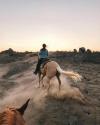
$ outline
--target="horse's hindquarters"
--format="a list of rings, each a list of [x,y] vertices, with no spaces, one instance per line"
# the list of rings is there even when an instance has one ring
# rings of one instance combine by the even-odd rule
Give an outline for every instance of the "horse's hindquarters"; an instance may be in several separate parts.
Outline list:
[[[49,62],[46,64],[46,76],[50,78],[54,77],[56,75],[57,71],[57,63],[53,61]]]

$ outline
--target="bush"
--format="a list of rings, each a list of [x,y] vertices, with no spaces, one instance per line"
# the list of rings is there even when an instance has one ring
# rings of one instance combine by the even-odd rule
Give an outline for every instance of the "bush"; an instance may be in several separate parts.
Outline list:
[[[75,49],[72,51],[75,53],[77,53],[77,50]]]
[[[16,61],[17,58],[13,56],[9,56],[8,54],[1,54],[0,57],[0,63],[3,64],[4,64]]]
[[[93,52],[89,49],[88,48],[86,52],[88,53],[86,54],[91,54]]]
[[[33,63],[26,62],[22,62],[24,63],[20,62],[22,63],[12,65],[9,70],[3,77],[3,78],[7,78],[11,76],[24,71],[28,69],[32,64]]]
[[[86,51],[85,47],[81,47],[80,49],[79,47],[79,53],[85,53]]]

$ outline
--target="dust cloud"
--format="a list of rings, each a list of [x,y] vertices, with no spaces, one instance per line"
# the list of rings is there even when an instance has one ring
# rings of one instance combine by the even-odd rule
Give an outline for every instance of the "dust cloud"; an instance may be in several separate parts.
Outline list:
[[[59,92],[59,85],[57,80],[56,77],[53,78],[50,83],[50,89],[51,90],[47,91],[48,84],[47,86],[46,77],[44,80],[44,87],[39,88],[38,85],[38,80],[37,76],[35,76],[33,77],[35,78],[30,80],[31,76],[31,74],[29,78],[29,73],[24,75],[28,76],[23,78],[20,78],[20,80],[16,80],[16,82],[18,82],[14,88],[12,88],[5,93],[5,95],[1,101],[0,99],[0,111],[4,110],[4,108],[8,106],[13,107],[19,108],[29,97],[31,100],[24,116],[26,121],[28,125],[35,124],[38,120],[45,108],[45,102],[48,96],[50,97],[50,96],[56,99],[71,98],[78,100],[80,100],[84,97],[83,95],[78,88],[70,86],[72,85],[71,81],[67,79],[64,75],[61,76],[62,86],[61,84],[61,89]],[[27,77],[27,82],[26,80]]]
[[[50,89],[48,93],[47,89],[48,85],[47,86],[46,79],[44,79],[44,89],[43,87],[39,88],[38,87],[38,81],[37,77],[34,81],[32,81],[29,83],[25,83],[25,80],[23,84],[18,84],[13,88],[7,91],[4,98],[0,101],[0,107],[10,106],[14,106],[16,107],[20,105],[26,100],[29,98],[36,104],[39,104],[39,100],[40,102],[42,99],[42,103],[43,101],[47,95],[52,96],[54,96],[58,98],[69,97],[73,98],[78,99],[82,97],[83,99],[83,96],[79,89],[75,87],[72,87],[71,84],[72,84],[71,81],[69,81],[66,77],[62,75],[61,78],[62,83],[60,92],[59,89],[59,85],[57,79],[55,77],[51,80],[50,85]]]

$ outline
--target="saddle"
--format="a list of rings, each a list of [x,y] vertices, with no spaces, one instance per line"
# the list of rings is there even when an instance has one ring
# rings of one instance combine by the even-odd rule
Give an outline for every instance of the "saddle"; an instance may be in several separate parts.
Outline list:
[[[41,64],[40,69],[41,71],[47,63],[51,61],[50,59],[47,59]]]

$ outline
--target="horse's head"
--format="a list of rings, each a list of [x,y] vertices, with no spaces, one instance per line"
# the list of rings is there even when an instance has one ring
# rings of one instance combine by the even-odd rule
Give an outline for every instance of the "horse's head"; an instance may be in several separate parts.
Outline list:
[[[21,106],[22,107],[18,109],[14,108],[7,107],[4,112],[0,114],[0,125],[25,125],[25,122],[22,116],[24,113],[28,105],[28,103],[30,99],[29,98],[25,104]]]

